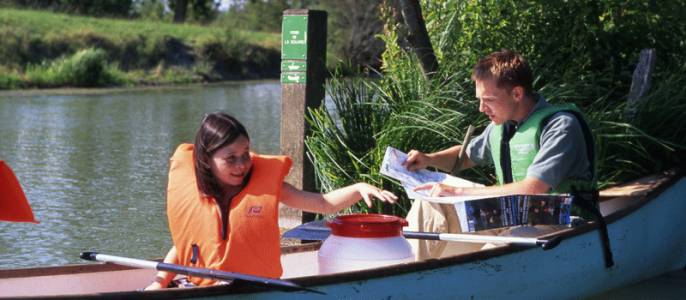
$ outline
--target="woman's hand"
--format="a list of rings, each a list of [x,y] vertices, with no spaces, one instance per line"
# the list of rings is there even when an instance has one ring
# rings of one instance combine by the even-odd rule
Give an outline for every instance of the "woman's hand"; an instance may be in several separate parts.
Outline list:
[[[376,198],[383,202],[387,202],[393,204],[394,204],[398,197],[389,191],[383,190],[369,184],[365,183],[356,183],[355,186],[368,207],[372,207],[372,198]]]
[[[143,290],[155,290],[164,289],[166,288],[166,284],[164,287],[161,282],[165,281],[164,280],[164,279],[158,276],[159,277],[156,277],[155,281]]]
[[[177,275],[166,271],[160,271],[157,275],[153,282],[147,287],[143,290],[152,290],[165,289],[173,279]],[[168,252],[163,262],[170,264],[179,264],[176,247],[172,245],[172,248]]]

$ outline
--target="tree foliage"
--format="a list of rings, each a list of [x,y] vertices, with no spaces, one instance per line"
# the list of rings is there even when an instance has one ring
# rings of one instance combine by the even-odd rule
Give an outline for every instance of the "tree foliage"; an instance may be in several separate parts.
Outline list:
[[[0,6],[9,6],[25,8],[48,9],[58,12],[68,13],[77,15],[94,16],[123,17],[129,17],[133,6],[133,0],[101,0],[97,1],[83,0],[0,0]]]
[[[204,24],[209,23],[215,19],[218,13],[217,13],[216,9],[219,5],[213,1],[215,0],[169,0],[169,7],[174,11],[173,21],[176,23],[183,23],[189,20],[196,23],[202,23]]]
[[[437,52],[444,59],[451,59],[455,56],[463,62],[463,67],[469,68],[475,64],[477,59],[504,47],[525,55],[532,64],[546,63],[546,75],[540,83],[584,78],[602,73],[604,78],[590,77],[594,84],[609,88],[631,82],[631,71],[635,68],[641,49],[652,48],[658,53],[657,80],[664,69],[672,63],[683,63],[686,47],[682,39],[686,32],[686,23],[681,20],[686,11],[686,1],[634,0],[625,1],[609,0],[539,0],[517,1],[481,0],[462,1],[430,0],[425,2],[425,18]]]
[[[381,71],[381,55],[385,50],[385,45],[379,35],[383,34],[383,21],[381,20],[380,7],[383,2],[382,0],[340,0],[336,1],[328,1],[322,7],[329,12],[329,37],[330,53],[343,62],[342,67],[360,68]]]
[[[379,71],[381,66],[381,55],[385,49],[384,42],[377,36],[383,34],[383,23],[380,19],[380,6],[383,0],[301,0],[297,1],[277,0],[246,0],[242,1],[235,1],[228,11],[220,15],[217,22],[225,26],[238,29],[277,32],[281,31],[281,17],[286,9],[300,9],[323,10],[327,12],[328,16],[327,49],[329,66],[340,64],[354,70],[360,67]]]
[[[273,32],[280,32],[282,20],[283,11],[291,8],[287,1],[283,0],[267,0],[263,1],[235,1],[228,11],[224,13],[220,17],[227,26],[237,29]]]

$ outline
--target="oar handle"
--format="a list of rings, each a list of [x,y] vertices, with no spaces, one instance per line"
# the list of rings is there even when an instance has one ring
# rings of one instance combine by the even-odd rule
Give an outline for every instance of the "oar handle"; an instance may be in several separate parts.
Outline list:
[[[123,265],[140,268],[151,269],[159,270],[158,266],[160,263],[152,261],[137,259],[122,257],[115,256],[104,254],[100,254],[96,252],[80,252],[80,258],[85,260],[94,261],[99,261],[120,264],[118,265]]]
[[[549,250],[554,248],[558,245],[559,245],[562,240],[561,236],[556,236],[548,240],[538,240],[537,243],[543,250]]]
[[[96,257],[97,253],[95,252],[84,252],[80,253],[80,258],[84,260],[93,261],[97,261],[95,257]]]
[[[305,291],[323,294],[323,292],[305,288],[286,280],[267,278],[244,274],[192,267],[178,265],[131,258],[122,257],[104,254],[100,254],[96,252],[81,252],[80,258],[91,261],[99,261],[135,267],[163,271],[195,277],[198,277],[224,281],[242,281],[251,284],[272,289],[278,289],[284,291]]]
[[[561,237],[557,236],[549,240],[543,240],[535,238],[516,237],[496,236],[492,236],[459,234],[439,233],[423,232],[403,231],[403,236],[406,238],[430,240],[455,241],[463,242],[484,243],[499,243],[497,242],[531,246],[539,246],[544,250],[549,250],[555,248],[561,241]]]
[[[406,238],[414,239],[433,240],[441,240],[441,235],[440,233],[420,232],[407,231],[403,231],[403,236]]]

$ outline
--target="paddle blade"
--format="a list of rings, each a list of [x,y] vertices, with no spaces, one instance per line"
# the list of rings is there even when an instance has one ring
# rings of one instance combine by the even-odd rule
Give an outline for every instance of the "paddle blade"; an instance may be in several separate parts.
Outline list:
[[[293,239],[309,240],[314,241],[322,241],[326,239],[331,233],[331,228],[326,227],[324,219],[318,221],[314,221],[307,223],[301,225],[288,231],[282,235],[282,238]]]
[[[11,169],[6,165],[4,161],[0,160],[0,221],[21,222],[26,222],[39,223],[35,219],[32,211],[25,195],[17,179]]]

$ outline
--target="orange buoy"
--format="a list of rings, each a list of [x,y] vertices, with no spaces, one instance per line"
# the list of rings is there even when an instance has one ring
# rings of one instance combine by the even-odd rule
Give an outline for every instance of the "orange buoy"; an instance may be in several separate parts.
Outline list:
[[[3,160],[0,160],[0,221],[21,222],[25,222],[40,223],[35,220],[33,213],[26,197],[17,179],[11,169],[7,166]]]

